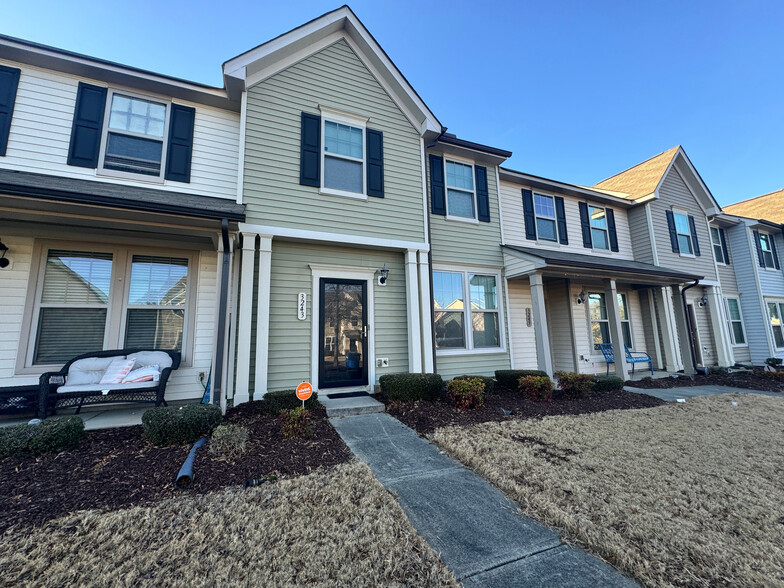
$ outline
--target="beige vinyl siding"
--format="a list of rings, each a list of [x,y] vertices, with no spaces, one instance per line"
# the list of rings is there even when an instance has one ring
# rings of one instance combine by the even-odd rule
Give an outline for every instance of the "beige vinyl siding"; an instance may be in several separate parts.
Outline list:
[[[570,296],[566,280],[559,279],[555,280],[548,280],[545,284],[545,301],[553,369],[559,371],[573,372],[575,370],[574,353],[572,343],[572,329],[570,313]]]
[[[687,302],[693,305],[697,322],[696,326],[699,334],[699,342],[702,351],[703,365],[708,366],[717,365],[718,359],[711,321],[710,312],[717,311],[708,305],[701,307],[698,306],[698,301],[702,296],[702,291],[698,288],[692,288],[686,292]]]
[[[195,108],[194,136],[190,183],[166,181],[160,184],[97,175],[96,170],[66,165],[78,86],[79,81],[105,87],[105,82],[74,76],[0,59],[0,64],[20,68],[21,72],[6,156],[0,159],[0,168],[127,185],[134,185],[236,200],[239,150],[239,114],[177,99],[175,103]],[[146,93],[117,86],[109,87],[142,95]],[[164,96],[149,95],[151,99],[168,99]]]
[[[0,340],[0,387],[14,385],[32,385],[38,382],[38,376],[24,376],[14,377],[21,333],[33,250],[33,239],[28,237],[1,235],[4,244],[10,249],[5,257],[11,260],[12,266],[0,271],[2,283],[0,287]]]
[[[632,248],[635,260],[646,263],[654,264],[654,260],[653,251],[651,245],[650,231],[646,212],[648,204],[629,209],[627,214],[630,233],[635,235],[635,239],[632,242]],[[658,240],[656,245],[659,246]]]
[[[519,276],[533,271],[536,266],[532,261],[525,260],[505,250],[503,253],[505,272],[507,276]]]
[[[420,136],[395,103],[343,39],[248,89],[244,177],[244,201],[247,205],[247,221],[251,223],[355,235],[365,235],[421,242],[425,240],[423,215]],[[301,112],[320,115],[319,104],[368,118],[367,127],[383,132],[384,156],[384,198],[369,197],[365,200],[319,193],[319,188],[299,185]]]
[[[376,368],[376,378],[385,373],[408,372],[408,346],[405,275],[402,253],[356,249],[332,246],[316,246],[307,243],[273,240],[271,277],[268,387],[270,391],[295,388],[301,381],[314,381],[311,373],[313,308],[312,274],[309,264],[367,268],[375,270],[386,264],[390,271],[388,284],[383,287],[373,284],[373,292],[375,316],[367,318],[374,323],[375,356],[389,358],[390,366],[386,368]],[[296,305],[298,292],[307,293],[307,320],[297,320]],[[251,350],[251,356],[255,355],[255,345]]]
[[[653,318],[651,315],[651,305],[650,301],[653,296],[653,291],[649,289],[640,289],[638,293],[640,308],[640,319],[642,330],[641,335],[648,352],[655,362],[656,339],[658,336],[658,332],[654,330]],[[637,345],[638,335],[636,331],[633,335],[635,339],[635,345]]]
[[[501,236],[495,167],[478,162],[474,164],[487,167],[488,192],[490,215],[490,222],[481,222],[475,223],[449,219],[444,216],[430,213],[431,233],[431,244],[434,262],[490,265],[495,266],[502,266],[504,261],[501,246]],[[426,160],[428,192],[430,184],[429,156]],[[431,149],[428,154],[433,153],[449,160],[449,156]],[[462,162],[463,158],[454,160]]]
[[[538,364],[537,357],[535,331],[533,321],[530,327],[526,324],[526,309],[532,310],[532,303],[530,285],[527,278],[509,279],[508,286],[510,321],[510,337],[512,348],[514,369],[537,369]]]
[[[605,258],[634,259],[626,209],[597,202],[591,202],[540,190],[533,190],[539,194],[563,196],[569,243],[566,245],[549,241],[526,239],[521,190],[526,186],[503,181],[501,181],[501,198],[503,210],[504,232],[505,244],[550,249],[574,253],[600,256]],[[600,207],[611,208],[614,212],[619,249],[618,253],[599,249],[588,249],[583,246],[579,206],[581,201]]]
[[[706,280],[718,280],[717,276],[708,228],[705,218],[705,213],[687,186],[676,166],[673,164],[660,186],[658,199],[650,202],[652,223],[654,228],[657,251],[660,266],[704,276]],[[672,251],[666,214],[666,210],[670,210],[674,207],[685,211],[694,218],[701,254],[701,256],[694,257],[677,254]]]

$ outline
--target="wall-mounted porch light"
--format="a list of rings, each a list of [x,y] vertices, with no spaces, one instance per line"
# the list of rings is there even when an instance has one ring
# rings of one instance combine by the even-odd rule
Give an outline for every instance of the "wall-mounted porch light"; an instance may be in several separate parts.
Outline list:
[[[706,294],[706,290],[707,289],[703,288],[703,294],[701,298],[699,299],[698,304],[701,307],[707,307],[708,305],[708,299]]]
[[[576,300],[578,305],[579,304],[583,304],[587,298],[587,293],[583,290],[581,290],[581,291],[578,295]]]
[[[385,286],[387,282],[389,271],[385,264],[377,271],[379,272],[378,283],[379,286]]]
[[[7,268],[10,264],[10,260],[5,257],[8,250],[8,248],[5,244],[0,241],[0,269]]]

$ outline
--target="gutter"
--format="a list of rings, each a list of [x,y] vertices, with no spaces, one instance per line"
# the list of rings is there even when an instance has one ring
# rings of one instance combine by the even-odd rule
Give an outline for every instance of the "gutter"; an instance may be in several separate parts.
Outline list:
[[[228,232],[229,224],[228,219],[224,218],[221,222],[221,235],[223,247],[219,309],[216,345],[215,376],[213,382],[212,403],[220,406],[222,397],[222,385],[225,341],[226,341],[226,319],[229,291],[228,286],[230,269],[231,251]]]
[[[697,286],[700,280],[696,280],[692,283],[681,290],[681,296],[687,327],[687,335],[689,340],[689,344],[693,365],[695,372],[697,371],[696,351],[694,337],[693,338],[694,326],[691,322],[691,318],[688,309],[686,298],[686,291],[691,288]]]

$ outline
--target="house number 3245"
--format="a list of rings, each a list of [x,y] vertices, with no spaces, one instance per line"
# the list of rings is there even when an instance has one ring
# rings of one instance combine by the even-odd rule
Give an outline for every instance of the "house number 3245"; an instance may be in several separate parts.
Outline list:
[[[307,317],[307,302],[306,293],[300,292],[297,298],[297,318],[300,320],[305,320]]]

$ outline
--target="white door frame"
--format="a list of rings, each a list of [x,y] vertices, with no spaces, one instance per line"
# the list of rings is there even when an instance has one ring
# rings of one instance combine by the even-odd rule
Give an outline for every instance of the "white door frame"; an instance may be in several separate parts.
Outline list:
[[[374,304],[374,281],[376,270],[362,267],[319,265],[309,264],[312,273],[311,318],[312,342],[311,384],[314,390],[319,391],[319,378],[320,320],[320,278],[352,279],[366,282],[367,301],[368,343],[368,351],[366,359],[368,363],[368,386],[341,388],[329,388],[329,393],[337,393],[356,390],[363,390],[372,391],[375,381]]]

